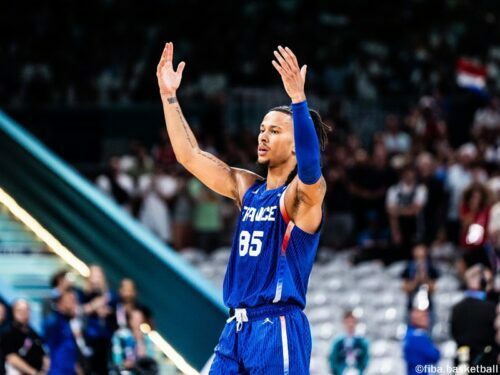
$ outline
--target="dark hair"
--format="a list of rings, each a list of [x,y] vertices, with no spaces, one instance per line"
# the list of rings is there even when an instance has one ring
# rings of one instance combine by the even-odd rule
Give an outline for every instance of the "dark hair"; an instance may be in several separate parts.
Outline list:
[[[479,192],[481,196],[480,209],[484,209],[489,205],[490,201],[490,193],[487,187],[482,184],[478,183],[473,183],[463,192],[462,199],[463,204],[469,205],[472,198],[473,192]]]
[[[51,277],[50,282],[51,287],[54,288],[58,287],[62,280],[65,278],[69,271],[65,270],[60,270]]]
[[[354,312],[351,310],[347,310],[349,311],[345,311],[343,315],[343,319],[353,318],[356,319],[355,315],[354,317]]]
[[[330,126],[324,123],[318,111],[313,109],[309,109],[309,113],[313,122],[318,139],[321,151],[324,151],[326,146],[328,143],[328,132],[332,130]],[[292,110],[290,106],[282,105],[270,109],[267,113],[274,111],[283,113],[292,116]],[[294,179],[297,174],[297,166],[296,166],[289,175],[285,184],[287,185]]]

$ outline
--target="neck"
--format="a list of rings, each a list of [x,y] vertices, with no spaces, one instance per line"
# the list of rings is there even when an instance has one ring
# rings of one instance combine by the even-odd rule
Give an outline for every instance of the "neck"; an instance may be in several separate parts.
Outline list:
[[[293,170],[295,168],[296,162],[294,158],[291,158],[286,162],[277,166],[269,167],[267,175],[267,189],[274,189],[280,186],[284,185],[289,175]]]

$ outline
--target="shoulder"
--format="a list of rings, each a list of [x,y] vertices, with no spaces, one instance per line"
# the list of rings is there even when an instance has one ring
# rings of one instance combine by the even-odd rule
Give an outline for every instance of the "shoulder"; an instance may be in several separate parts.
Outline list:
[[[263,177],[255,173],[248,170],[233,167],[231,168],[235,184],[236,191],[234,192],[234,196],[237,197],[239,206],[243,201],[243,199],[249,188],[258,183],[262,183],[265,181]]]

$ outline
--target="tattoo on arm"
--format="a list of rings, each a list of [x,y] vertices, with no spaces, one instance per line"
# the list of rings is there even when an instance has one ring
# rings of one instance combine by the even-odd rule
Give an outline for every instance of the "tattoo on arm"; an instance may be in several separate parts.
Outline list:
[[[176,111],[183,126],[183,128],[185,132],[186,137],[188,140],[192,148],[195,148],[195,144],[192,138],[191,132],[188,127],[184,119],[184,117],[179,107],[178,108],[177,106]],[[177,100],[174,98],[173,98],[173,99]],[[169,100],[171,99],[170,97]]]
[[[174,104],[178,102],[176,97],[169,97],[167,100],[169,104]]]

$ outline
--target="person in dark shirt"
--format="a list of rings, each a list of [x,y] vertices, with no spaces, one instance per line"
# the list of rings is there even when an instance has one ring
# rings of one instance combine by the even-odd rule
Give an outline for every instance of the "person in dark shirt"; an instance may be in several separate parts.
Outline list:
[[[426,245],[421,243],[414,246],[412,252],[413,259],[408,262],[401,275],[403,282],[403,289],[407,295],[408,298],[407,305],[409,313],[413,307],[414,299],[419,290],[424,286],[428,294],[428,299],[429,305],[424,308],[429,309],[432,317],[432,311],[433,307],[432,300],[432,295],[435,289],[435,284],[439,274],[428,255],[428,249]]]
[[[13,320],[10,326],[6,329],[2,335],[1,344],[1,351],[5,359],[6,371],[17,371],[21,374],[33,375],[44,374],[48,368],[49,362],[44,350],[42,340],[38,334],[29,326],[30,310],[28,302],[24,300],[18,300],[13,305]]]
[[[56,305],[57,309],[48,317],[44,323],[45,340],[50,351],[51,366],[48,375],[77,375],[79,351],[77,340],[82,334],[77,324],[74,324],[78,306],[77,299],[75,292],[71,290],[67,290],[62,292],[57,301]]]
[[[116,313],[117,296],[109,288],[102,268],[93,264],[90,268],[90,274],[80,300],[86,315],[86,321],[84,333],[86,342],[93,352],[90,362],[92,374],[108,375],[108,361],[110,356],[111,340],[114,331],[117,327],[116,320]]]
[[[447,202],[447,196],[445,190],[443,177],[439,177],[436,173],[436,163],[434,158],[429,152],[424,152],[419,154],[416,161],[416,165],[418,173],[418,179],[427,189],[428,194],[427,198],[427,202],[423,209],[424,225],[425,225],[424,234],[424,241],[429,244],[436,239],[438,231],[445,230]]]
[[[464,299],[456,304],[452,309],[450,322],[451,328],[451,335],[457,344],[457,348],[468,351],[468,365],[473,366],[477,365],[490,366],[495,364],[499,350],[498,346],[495,340],[495,328],[494,323],[496,315],[496,307],[495,303],[486,299],[487,293],[492,287],[491,273],[486,271],[488,270],[479,264],[468,269],[465,274],[465,279],[467,287]]]

